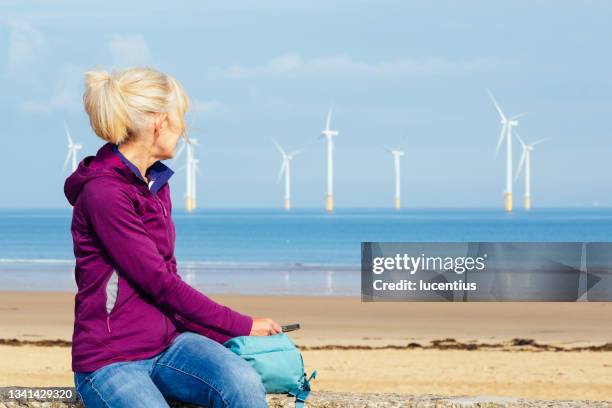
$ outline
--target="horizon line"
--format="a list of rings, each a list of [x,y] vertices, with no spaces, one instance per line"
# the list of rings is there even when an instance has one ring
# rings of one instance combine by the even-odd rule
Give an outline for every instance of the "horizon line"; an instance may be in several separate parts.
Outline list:
[[[333,212],[347,210],[389,210],[395,212],[401,212],[415,210],[498,210],[505,213],[503,207],[497,206],[427,206],[405,207],[398,210],[390,206],[344,206],[335,208]],[[281,212],[289,213],[293,211],[310,210],[319,210],[325,212],[324,206],[314,206],[292,207],[290,211],[278,206],[254,206],[236,207],[232,206],[226,207],[214,206],[212,207],[198,207],[193,211],[210,210],[277,210]],[[511,212],[530,212],[548,209],[612,209],[612,204],[601,204],[599,205],[556,205],[540,206],[527,210],[521,207],[515,209]],[[71,207],[59,206],[53,206],[51,207],[27,207],[23,208],[15,207],[0,207],[0,211],[5,210],[68,210],[72,209]],[[188,211],[183,207],[177,207],[172,210],[179,211]]]

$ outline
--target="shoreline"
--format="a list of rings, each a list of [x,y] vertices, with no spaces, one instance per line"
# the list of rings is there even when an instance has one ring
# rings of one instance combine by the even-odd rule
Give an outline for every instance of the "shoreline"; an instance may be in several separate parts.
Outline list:
[[[182,279],[201,292],[233,295],[308,296],[319,294],[323,296],[356,296],[360,294],[360,265],[336,263],[270,262],[181,261],[177,263]],[[77,290],[74,278],[75,260],[47,259],[18,259],[0,258],[0,275],[3,285],[1,290],[15,292],[73,292]]]
[[[612,325],[601,324],[612,319],[612,303],[598,302],[553,303],[547,302],[455,302],[363,302],[356,296],[308,296],[207,294],[210,298],[251,316],[268,316],[282,324],[298,322],[303,328],[290,334],[295,343],[305,347],[338,346],[368,346],[372,347],[405,346],[412,342],[423,345],[451,338],[460,343],[478,343],[497,344],[522,339],[546,346],[563,348],[601,346],[612,341]],[[23,340],[71,340],[74,308],[74,293],[54,291],[45,292],[11,291],[0,291],[0,318],[1,338]]]

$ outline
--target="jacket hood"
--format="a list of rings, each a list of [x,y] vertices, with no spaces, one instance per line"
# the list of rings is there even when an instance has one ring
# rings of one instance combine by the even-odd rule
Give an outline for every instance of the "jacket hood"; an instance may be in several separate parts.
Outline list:
[[[134,176],[131,170],[121,160],[113,151],[111,143],[105,143],[97,152],[95,156],[87,156],[80,162],[77,168],[66,180],[64,186],[64,193],[69,203],[74,206],[80,193],[83,189],[87,182],[99,177],[110,177],[119,178],[129,182]]]

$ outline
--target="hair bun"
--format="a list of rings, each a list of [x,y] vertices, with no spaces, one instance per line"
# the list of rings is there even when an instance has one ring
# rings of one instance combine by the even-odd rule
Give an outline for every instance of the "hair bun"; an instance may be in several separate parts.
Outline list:
[[[126,140],[129,135],[134,135],[151,120],[151,113],[167,112],[171,109],[175,109],[179,112],[178,124],[179,128],[184,128],[184,115],[188,107],[188,99],[183,88],[174,78],[153,69],[135,67],[120,71],[110,72],[96,68],[85,73],[85,92],[83,96],[84,106],[93,129],[97,135],[103,139],[116,144],[120,144]]]
[[[98,69],[94,69],[85,73],[85,85],[84,101],[85,109],[89,116],[92,127],[98,136],[106,140],[119,145],[128,135],[128,127],[130,124],[130,118],[127,107],[120,88],[117,85],[113,75],[104,70]]]
[[[113,84],[114,80],[113,76],[108,72],[104,70],[92,70],[85,73],[85,81],[88,88],[94,87],[98,87],[103,86],[107,84]]]

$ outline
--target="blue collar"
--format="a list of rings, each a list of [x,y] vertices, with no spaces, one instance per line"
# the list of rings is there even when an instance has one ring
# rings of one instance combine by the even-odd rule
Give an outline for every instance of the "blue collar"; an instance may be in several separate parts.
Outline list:
[[[151,181],[148,186],[151,192],[156,193],[170,178],[173,174],[175,172],[160,161],[157,161],[147,169],[146,174]],[[145,179],[141,174],[138,168],[125,157],[119,150],[117,145],[112,144],[112,149],[140,180],[146,183]]]

